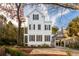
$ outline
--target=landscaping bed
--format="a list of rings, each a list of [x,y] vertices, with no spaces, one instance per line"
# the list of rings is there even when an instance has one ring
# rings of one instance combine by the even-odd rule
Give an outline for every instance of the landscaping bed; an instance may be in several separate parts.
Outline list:
[[[5,54],[5,49],[4,48],[0,48],[0,56],[4,56]]]
[[[46,54],[45,53],[39,53],[39,51],[41,48],[38,48],[38,51],[37,48],[24,48],[24,47],[5,47],[5,46],[0,48],[0,52],[1,54],[0,55],[3,56],[5,55],[5,56],[66,56],[69,55],[70,56],[71,55],[71,51],[70,50],[65,51],[67,54],[64,54],[64,53],[58,53],[58,54],[57,53],[53,53],[53,52],[52,53],[46,53]],[[40,51],[43,52],[43,51],[45,49],[46,50],[45,48],[44,49],[42,48],[43,50]],[[36,51],[36,53],[34,53]],[[34,49],[35,49],[35,50]],[[49,50],[49,49],[48,49]],[[34,51],[34,52],[33,52]],[[33,53],[33,54],[32,54]]]
[[[34,48],[16,48],[16,49],[24,52],[29,54],[33,49]]]
[[[6,48],[5,51],[6,49],[6,53],[10,54],[12,56],[66,56],[68,55],[60,54],[29,54],[32,52],[33,48]]]
[[[27,54],[21,51],[16,49],[17,48],[5,48],[5,53],[12,56],[26,56]]]

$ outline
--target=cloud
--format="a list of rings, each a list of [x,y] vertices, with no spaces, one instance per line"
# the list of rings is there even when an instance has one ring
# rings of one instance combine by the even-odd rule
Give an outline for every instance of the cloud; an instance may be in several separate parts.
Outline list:
[[[70,12],[69,9],[64,10],[66,11],[62,11],[62,13],[59,11],[55,16],[54,14],[51,18],[52,22],[52,26],[54,26],[56,22],[58,17],[62,16],[69,13]]]

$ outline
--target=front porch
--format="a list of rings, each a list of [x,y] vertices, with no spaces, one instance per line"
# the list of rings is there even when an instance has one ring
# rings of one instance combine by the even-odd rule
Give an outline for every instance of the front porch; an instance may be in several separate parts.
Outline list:
[[[24,39],[23,42],[25,47],[26,45],[29,46],[37,46],[35,47],[40,46],[41,46],[45,45],[51,47],[51,42],[52,38],[51,35],[32,35],[24,34]]]

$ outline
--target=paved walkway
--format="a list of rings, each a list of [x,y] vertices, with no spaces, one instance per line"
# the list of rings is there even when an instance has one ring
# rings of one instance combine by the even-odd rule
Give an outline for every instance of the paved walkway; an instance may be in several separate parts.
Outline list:
[[[54,48],[35,48],[35,50],[34,48],[30,54],[58,54],[59,56],[59,54],[63,55],[67,55],[67,53],[62,50],[61,50]]]
[[[62,48],[56,47],[58,48],[34,48],[30,54],[58,54],[63,55],[67,55],[66,50],[67,52],[67,48],[65,49],[66,48]],[[79,50],[69,49],[71,52],[72,56],[79,56]]]

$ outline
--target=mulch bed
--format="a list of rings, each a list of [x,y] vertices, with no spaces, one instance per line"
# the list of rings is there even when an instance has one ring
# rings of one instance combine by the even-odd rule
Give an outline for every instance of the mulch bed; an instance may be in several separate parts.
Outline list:
[[[4,48],[0,48],[0,56],[4,56],[5,54],[5,49]]]
[[[15,48],[17,49],[24,52],[29,54],[33,49],[34,48]]]

